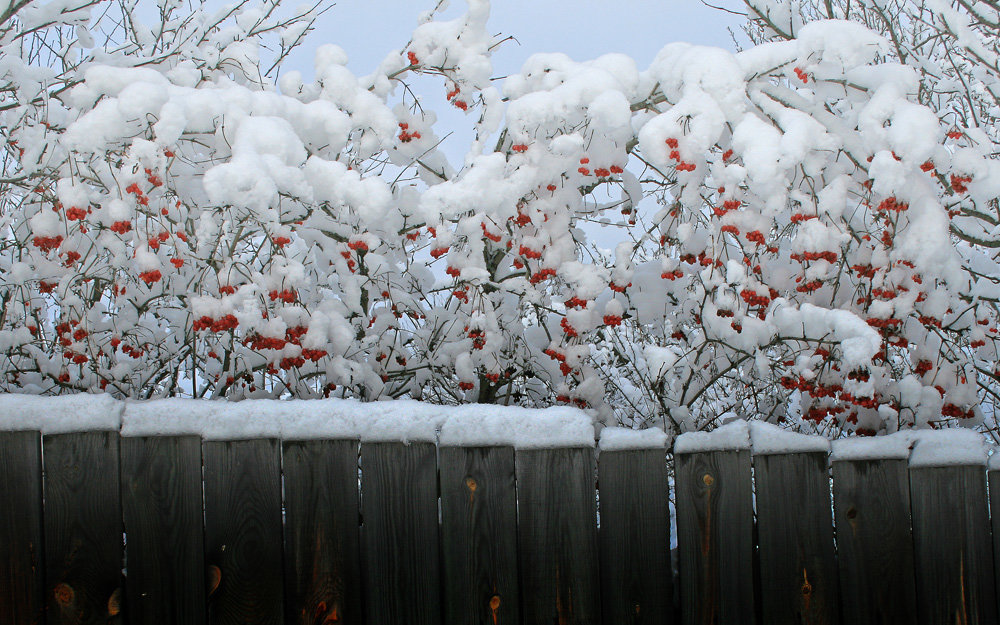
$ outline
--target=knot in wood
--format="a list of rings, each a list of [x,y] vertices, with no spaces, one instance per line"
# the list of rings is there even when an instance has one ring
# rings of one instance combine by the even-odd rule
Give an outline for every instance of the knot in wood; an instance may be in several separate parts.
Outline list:
[[[473,477],[470,476],[465,478],[465,484],[469,491],[474,492],[476,491],[478,485],[476,481]]]
[[[75,596],[75,592],[72,587],[65,583],[60,583],[54,587],[54,596],[56,601],[62,608],[70,605],[74,602]]]
[[[706,486],[711,487],[714,483],[714,477],[710,474],[706,473],[703,477],[703,481]]]

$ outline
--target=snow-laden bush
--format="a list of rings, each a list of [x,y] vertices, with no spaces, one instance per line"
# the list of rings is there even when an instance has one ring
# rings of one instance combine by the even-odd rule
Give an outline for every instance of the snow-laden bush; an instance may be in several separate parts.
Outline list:
[[[900,59],[892,41],[849,19],[801,21],[785,37],[761,30],[759,46],[740,52],[669,43],[646,70],[620,54],[579,62],[558,54],[533,55],[519,74],[494,82],[488,0],[468,0],[468,13],[451,21],[428,12],[403,50],[393,51],[369,77],[350,73],[343,50],[328,44],[316,49],[314,83],[291,71],[272,81],[279,60],[306,35],[321,7],[286,15],[276,2],[245,2],[216,11],[166,2],[143,14],[134,3],[41,0],[11,5],[0,17],[0,126],[4,142],[0,253],[0,388],[45,394],[104,389],[119,396],[410,397],[445,403],[576,404],[608,421],[662,423],[672,432],[710,427],[721,414],[753,415],[829,433],[876,431],[946,421],[981,423],[980,396],[994,380],[1000,175],[993,126],[960,122],[927,99],[921,73]],[[464,112],[469,140],[457,162],[434,110]]]

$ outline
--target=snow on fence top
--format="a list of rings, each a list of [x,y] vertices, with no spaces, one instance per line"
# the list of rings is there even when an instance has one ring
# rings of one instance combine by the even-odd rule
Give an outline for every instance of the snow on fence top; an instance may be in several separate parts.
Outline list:
[[[120,428],[124,405],[107,394],[83,394],[54,397],[14,394],[0,394],[0,430],[18,431],[23,430],[38,430],[45,434],[101,430],[116,430]]]
[[[869,437],[858,437],[832,441],[832,461],[852,461],[890,459],[905,459],[909,458],[912,442],[912,438],[904,431],[885,436]]]
[[[984,465],[987,461],[987,446],[981,434],[973,430],[952,428],[943,430],[920,430],[899,432],[886,436],[844,439],[833,442],[832,461],[853,461],[895,459],[908,460],[911,467],[931,467],[973,465]]]
[[[582,411],[571,407],[555,407],[544,409],[533,409],[483,405],[465,405],[449,408],[440,435],[441,445],[468,446],[511,445],[518,448],[593,447],[596,442],[592,418]]]
[[[682,434],[678,437],[675,443],[674,453],[679,454],[712,451],[728,451],[750,449],[749,427],[747,421],[737,420],[708,432],[690,432]]]
[[[599,446],[601,451],[615,451],[635,449],[664,449],[669,441],[669,437],[664,431],[654,428],[639,430],[622,427],[606,427],[601,430]]]
[[[175,398],[146,401],[118,401],[107,395],[84,394],[56,397],[9,394],[0,394],[0,430],[40,430],[43,434],[91,430],[120,430],[123,436],[197,435],[208,440],[232,440],[269,437],[290,440],[326,438],[356,438],[368,442],[437,442],[453,445],[512,445],[519,448],[595,446],[593,419],[581,410],[569,407],[533,409],[487,405],[442,406],[407,400],[370,402],[336,399],[314,400],[258,400],[235,402]]]
[[[950,429],[914,431],[908,433],[915,442],[909,460],[910,467],[930,467],[972,465],[985,465],[987,461],[987,447],[981,434],[972,430],[954,428]]]
[[[232,440],[267,437],[290,440],[332,438],[356,438],[368,442],[439,442],[444,445],[463,446],[511,445],[520,449],[595,446],[594,420],[585,412],[568,406],[539,409],[485,405],[440,406],[409,400],[366,402],[338,399],[312,400],[258,400],[235,402],[176,398],[146,401],[119,401],[106,394],[82,394],[54,397],[0,393],[0,431],[37,430],[45,434],[100,430],[120,430],[123,436],[142,436],[194,434],[209,440]],[[886,436],[841,439],[832,442],[832,461],[904,459],[913,467],[980,465],[987,463],[987,446],[982,436],[973,430],[955,429],[900,432]],[[831,451],[831,443],[824,438],[790,432],[769,424],[737,420],[708,432],[688,432],[678,437],[673,451],[679,454],[711,451],[752,449],[755,455]],[[636,430],[608,426],[601,431],[600,449],[604,451],[666,448],[670,437],[659,429]],[[990,469],[1000,470],[1000,453],[989,459]]]
[[[827,453],[831,450],[829,441],[823,437],[792,432],[774,425],[759,421],[752,421],[750,425],[750,439],[754,455],[766,455],[792,453],[803,453],[818,452]]]

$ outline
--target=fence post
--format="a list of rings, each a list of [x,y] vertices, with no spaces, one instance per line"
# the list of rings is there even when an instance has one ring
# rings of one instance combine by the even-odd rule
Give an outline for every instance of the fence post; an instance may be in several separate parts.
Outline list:
[[[207,621],[206,602],[201,468],[202,464],[200,436],[174,436],[121,437],[122,512],[127,540],[126,550],[129,577],[126,585],[128,616],[131,623],[159,623],[165,625],[201,625]]]
[[[830,482],[828,469],[829,443],[825,438],[792,433],[762,422],[753,422],[751,428],[757,518],[762,620],[769,625],[798,625],[805,622],[814,625],[835,625],[840,623],[838,575],[832,521]]]
[[[283,621],[283,588],[280,446],[275,438],[231,441],[211,440],[203,443],[205,483],[205,537],[206,563],[210,568],[208,583],[214,590],[209,597],[209,621],[214,625],[280,625]]]
[[[924,625],[978,624],[983,625],[998,623],[993,556],[987,506],[985,465],[986,457],[981,434],[966,430],[921,433],[910,459],[910,488],[919,622]]]
[[[1000,611],[1000,454],[994,453],[990,458],[988,468],[988,480],[990,511],[993,546],[994,565],[995,591],[998,603],[998,611]]]
[[[439,625],[441,621],[438,508],[436,446],[429,442],[412,442],[408,444],[387,442],[363,442],[361,446],[364,567],[366,619],[370,625]]]
[[[552,623],[565,623],[575,625],[598,625],[601,619],[598,548],[597,543],[594,449],[590,447],[544,449],[518,449],[516,453],[519,552],[521,565],[521,591],[524,621],[526,625],[548,625]]]
[[[622,428],[606,428],[601,432],[600,453],[598,460],[600,509],[600,541],[603,625],[665,625],[673,623],[673,589],[670,556],[670,524],[665,443],[667,438],[662,431],[653,429],[639,431]]]
[[[840,575],[843,623],[853,625],[911,625],[917,622],[913,548],[910,526],[910,503],[907,468],[910,441],[900,434],[875,440],[855,438],[834,442],[832,457],[836,535]]]
[[[443,445],[439,448],[442,516],[442,542],[444,585],[444,622],[450,625],[473,625],[484,624],[513,625],[519,622],[519,598],[517,556],[517,520],[514,452],[513,447],[464,447]]]
[[[363,624],[360,555],[358,470],[359,440],[285,440],[283,444],[283,465],[285,504],[285,582],[286,622],[290,625],[313,625],[317,623],[336,623],[344,625],[359,625]]]
[[[0,500],[6,511],[0,515],[0,623],[12,625],[36,625],[42,622],[44,614],[44,557],[43,546],[41,436],[38,431],[0,432]]]
[[[682,434],[675,443],[677,514],[682,622],[686,625],[734,625],[753,624],[755,619],[754,592],[752,487],[748,429],[746,422],[738,421],[710,431]]]
[[[47,624],[103,623],[120,621],[123,601],[121,591],[123,555],[121,506],[119,494],[119,432],[93,431],[46,435],[43,439],[44,486],[45,494],[44,516],[46,565]]]

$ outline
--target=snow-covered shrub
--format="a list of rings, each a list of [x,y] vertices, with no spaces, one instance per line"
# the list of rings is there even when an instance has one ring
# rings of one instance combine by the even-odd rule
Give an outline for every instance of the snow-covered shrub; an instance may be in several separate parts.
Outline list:
[[[103,389],[120,396],[161,396],[417,398],[444,403],[572,404],[594,410],[605,421],[662,423],[671,432],[709,427],[724,413],[763,417],[829,433],[874,431],[953,420],[978,424],[978,393],[996,366],[994,231],[965,231],[995,213],[1000,178],[988,130],[949,121],[922,98],[920,73],[895,58],[891,41],[850,20],[817,20],[742,52],[669,43],[645,71],[620,54],[579,62],[558,54],[537,55],[502,83],[493,81],[487,0],[468,0],[468,13],[450,21],[429,12],[404,49],[391,52],[369,77],[350,73],[343,50],[328,44],[316,49],[314,82],[288,71],[275,84],[273,63],[303,38],[320,8],[285,15],[276,2],[245,2],[218,12],[165,3],[151,25],[134,9],[122,20],[121,5],[55,0],[11,7],[0,22],[4,71],[0,85],[0,126],[5,144],[0,238],[0,387],[44,394]],[[435,112],[447,108],[463,115],[469,140],[456,163]]]

